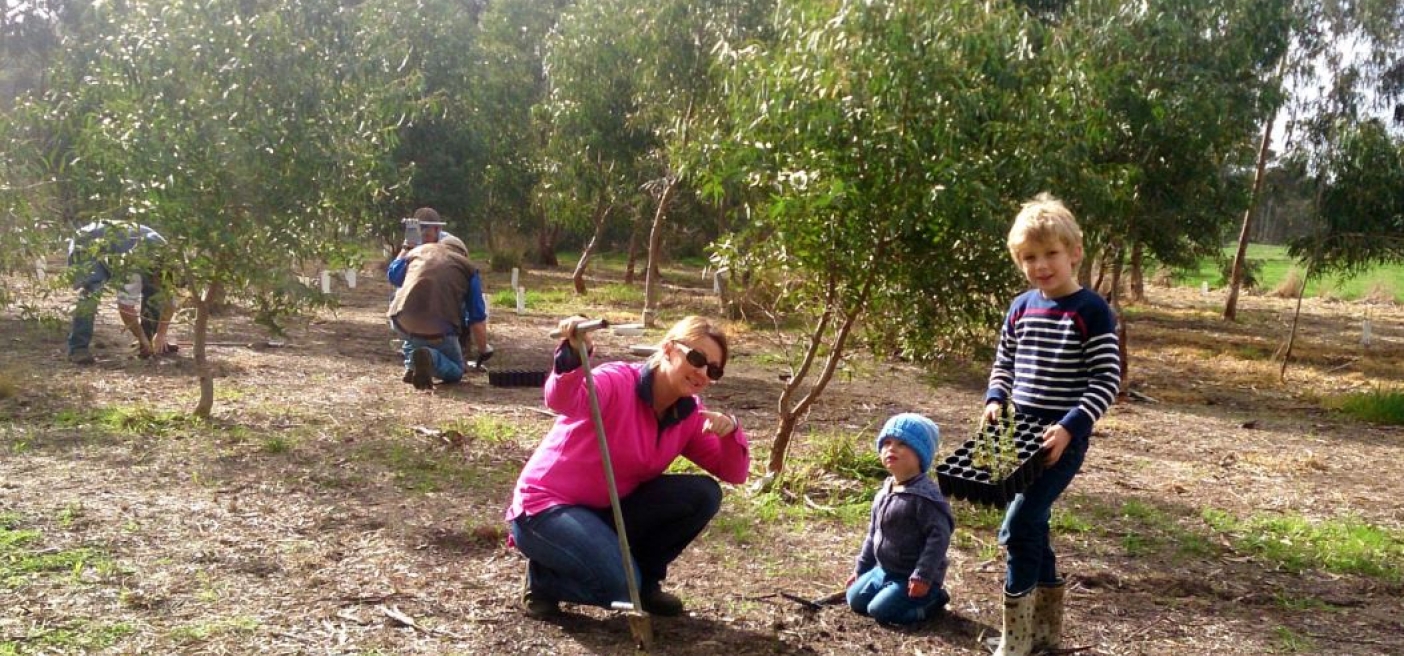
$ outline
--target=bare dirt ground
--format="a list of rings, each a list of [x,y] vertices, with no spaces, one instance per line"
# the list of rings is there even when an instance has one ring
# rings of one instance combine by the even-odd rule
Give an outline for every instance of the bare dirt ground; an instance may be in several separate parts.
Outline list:
[[[491,388],[481,374],[426,395],[404,385],[382,316],[389,288],[366,271],[357,289],[336,288],[343,306],[291,331],[280,346],[239,314],[217,320],[209,353],[217,368],[215,422],[207,428],[182,417],[197,398],[188,326],[176,326],[180,358],[144,362],[130,357],[109,299],[99,319],[98,364],[82,369],[63,360],[64,326],[0,312],[0,372],[16,385],[0,399],[0,516],[42,537],[23,546],[33,554],[90,548],[94,556],[67,571],[0,580],[0,653],[231,654],[622,654],[634,652],[625,618],[603,610],[573,607],[556,622],[528,620],[517,608],[523,560],[504,545],[502,515],[516,472],[550,422],[537,389]],[[1289,334],[1291,302],[1245,296],[1239,324],[1218,320],[1221,295],[1156,288],[1149,303],[1127,309],[1133,389],[1151,400],[1119,403],[1100,425],[1085,468],[1059,506],[1065,530],[1054,532],[1061,568],[1071,579],[1064,643],[1087,654],[1404,654],[1404,585],[1385,579],[1284,568],[1206,527],[1206,508],[1243,518],[1284,513],[1314,518],[1352,518],[1395,531],[1404,530],[1403,431],[1359,423],[1321,409],[1320,396],[1399,382],[1404,375],[1404,312],[1399,307],[1308,301],[1285,384],[1270,358]],[[998,515],[957,502],[960,514],[948,585],[954,599],[948,613],[915,629],[882,628],[839,605],[812,611],[780,594],[814,599],[842,586],[863,532],[818,510],[762,517],[739,487],[729,490],[722,517],[676,564],[668,584],[689,603],[686,617],[653,619],[656,654],[979,654],[981,637],[999,632],[1003,565],[993,546]],[[792,459],[816,448],[809,435],[853,434],[865,445],[874,426],[896,410],[924,411],[943,425],[946,452],[979,412],[983,364],[937,373],[856,353],[802,427]],[[751,434],[757,474],[767,458],[783,369],[763,331],[739,330],[726,379],[709,393],[708,405],[736,412]],[[493,310],[496,369],[547,367],[555,314]],[[665,319],[710,306],[702,290],[674,290]],[[599,355],[625,359],[632,339],[600,335]],[[67,312],[62,294],[37,309],[52,318]],[[1372,319],[1373,344],[1360,346],[1361,320]],[[627,320],[627,310],[586,308],[589,313]],[[55,638],[61,630],[91,636],[68,644]],[[548,274],[530,274],[527,285],[542,287]],[[491,276],[488,289],[507,288],[506,278]]]

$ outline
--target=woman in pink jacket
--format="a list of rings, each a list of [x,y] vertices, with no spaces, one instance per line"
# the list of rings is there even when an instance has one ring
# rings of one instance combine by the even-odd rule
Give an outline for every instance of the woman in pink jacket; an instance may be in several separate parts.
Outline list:
[[[723,375],[728,353],[726,335],[709,320],[691,315],[673,326],[659,344],[657,352],[645,363],[608,362],[592,369],[644,611],[661,616],[682,614],[682,600],[660,588],[668,567],[701,532],[719,509],[722,493],[718,482],[708,475],[664,473],[679,455],[729,484],[744,484],[750,470],[749,442],[733,416],[705,409],[698,395]],[[556,352],[554,370],[545,387],[545,405],[561,415],[525,466],[506,514],[513,543],[529,560],[524,606],[531,617],[547,617],[558,613],[560,601],[609,607],[611,602],[630,600],[579,354],[569,346],[580,316],[559,323],[564,340]]]

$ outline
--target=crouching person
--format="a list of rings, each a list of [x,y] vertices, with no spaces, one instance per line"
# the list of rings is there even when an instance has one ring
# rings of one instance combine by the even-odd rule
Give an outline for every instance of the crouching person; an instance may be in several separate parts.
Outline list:
[[[405,370],[403,380],[418,389],[432,389],[434,377],[446,383],[458,382],[463,376],[465,365],[458,335],[464,330],[464,305],[472,294],[472,281],[478,274],[467,258],[467,249],[459,239],[449,236],[414,248],[403,257],[404,267],[390,272],[390,281],[398,287],[387,314],[394,328],[404,341],[403,349]]]
[[[945,607],[950,598],[943,585],[948,566],[947,552],[954,527],[954,519],[948,503],[936,483],[926,475],[939,442],[939,428],[931,420],[918,414],[904,413],[888,419],[877,437],[877,446],[883,466],[891,474],[874,498],[868,532],[857,559],[855,572],[848,579],[847,602],[854,611],[886,624],[903,625],[921,622]]]

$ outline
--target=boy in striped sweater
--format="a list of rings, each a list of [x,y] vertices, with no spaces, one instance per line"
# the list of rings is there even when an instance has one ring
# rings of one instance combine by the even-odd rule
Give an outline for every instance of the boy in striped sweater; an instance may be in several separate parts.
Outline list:
[[[1037,417],[1044,426],[1043,447],[1046,469],[1033,484],[1009,503],[998,540],[1007,550],[1003,631],[995,656],[1019,656],[1059,647],[1065,582],[1058,574],[1050,537],[1050,508],[1080,470],[1094,425],[1114,401],[1119,391],[1121,366],[1114,313],[1101,295],[1080,286],[1074,276],[1083,257],[1082,233],[1068,207],[1045,192],[1024,204],[1008,236],[1008,246],[1013,260],[1033,287],[1013,300],[1002,326],[986,395],[985,420],[994,423],[1008,405],[1024,414]]]

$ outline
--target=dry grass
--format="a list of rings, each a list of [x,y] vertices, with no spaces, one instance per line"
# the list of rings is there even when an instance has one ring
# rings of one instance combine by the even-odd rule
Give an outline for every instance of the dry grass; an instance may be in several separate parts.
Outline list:
[[[547,426],[539,391],[487,387],[480,377],[426,396],[403,386],[381,317],[387,289],[368,274],[359,290],[337,289],[344,305],[293,331],[284,349],[247,349],[261,334],[242,316],[221,318],[212,355],[218,364],[216,422],[207,426],[181,420],[194,401],[189,359],[148,362],[126,359],[110,306],[99,319],[99,365],[82,371],[62,361],[63,331],[0,313],[4,333],[20,341],[0,356],[17,389],[0,403],[0,515],[5,527],[37,533],[24,549],[58,555],[96,548],[92,565],[38,574],[0,589],[0,653],[98,653],[631,654],[624,619],[601,609],[575,609],[559,623],[529,621],[514,608],[523,561],[503,544],[502,513],[516,473]],[[1293,302],[1262,296],[1244,297],[1237,324],[1219,320],[1222,296],[1156,288],[1149,304],[1126,309],[1132,386],[1158,403],[1122,402],[1100,423],[1087,464],[1055,512],[1060,567],[1071,577],[1066,644],[1100,655],[1123,654],[1404,653],[1402,588],[1388,580],[1318,571],[1289,572],[1205,523],[1206,511],[1244,520],[1268,513],[1326,522],[1349,517],[1383,529],[1404,530],[1404,502],[1393,489],[1404,446],[1398,430],[1362,424],[1322,408],[1324,394],[1396,384],[1404,374],[1404,314],[1396,306],[1368,306],[1376,329],[1369,349],[1358,344],[1363,305],[1307,300],[1285,382],[1275,356],[1291,331]],[[949,614],[918,629],[888,630],[838,607],[808,612],[777,593],[816,597],[842,585],[863,535],[848,509],[830,510],[730,489],[721,517],[677,563],[668,584],[690,604],[690,617],[654,621],[662,654],[709,655],[904,653],[981,654],[977,638],[999,627],[1002,566],[994,539],[1000,514],[957,504],[960,519],[947,582],[955,598]],[[971,431],[982,398],[981,376],[942,375],[857,352],[801,426],[791,457],[818,459],[822,436],[862,436],[895,411],[916,410],[934,417],[948,436]],[[767,458],[782,365],[763,327],[735,330],[734,359],[706,402],[741,416],[758,464]],[[554,313],[497,311],[493,318],[494,367],[534,368],[549,360]],[[682,288],[671,293],[667,313],[711,312],[713,298]],[[628,345],[645,339],[599,335],[598,358],[626,358]],[[533,290],[567,284],[565,273],[531,274]],[[80,633],[88,643],[56,644],[59,628]],[[489,275],[488,290],[507,288],[506,276]],[[392,619],[389,608],[415,619],[417,629]],[[48,309],[62,317],[64,298]],[[598,314],[628,310],[590,306]]]

